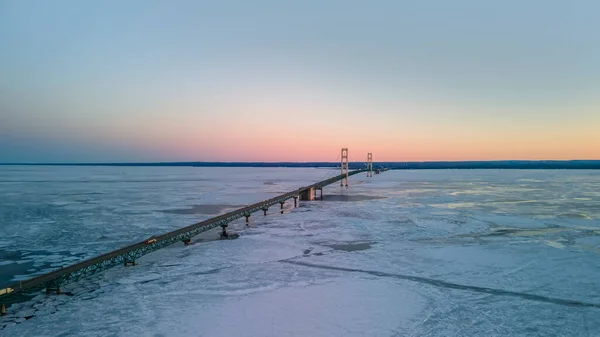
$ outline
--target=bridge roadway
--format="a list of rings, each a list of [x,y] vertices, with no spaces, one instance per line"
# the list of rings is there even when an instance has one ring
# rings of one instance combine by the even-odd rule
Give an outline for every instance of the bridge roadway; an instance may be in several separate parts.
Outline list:
[[[5,289],[0,289],[0,306],[15,302],[20,295],[26,295],[45,288],[47,292],[52,291],[60,292],[60,286],[73,282],[119,264],[133,263],[137,259],[144,255],[177,242],[187,240],[198,234],[219,226],[227,224],[237,219],[247,216],[255,212],[263,210],[279,203],[283,205],[288,200],[292,198],[300,198],[302,194],[309,193],[346,178],[345,173],[267,200],[262,201],[192,225],[175,230],[161,235],[155,236],[143,241],[69,266],[16,283]],[[364,169],[347,172],[349,176],[365,171]]]

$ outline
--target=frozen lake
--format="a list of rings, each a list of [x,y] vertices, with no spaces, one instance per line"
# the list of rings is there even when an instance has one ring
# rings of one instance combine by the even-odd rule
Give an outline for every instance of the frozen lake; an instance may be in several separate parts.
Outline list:
[[[117,267],[67,287],[75,296],[40,296],[19,306],[20,311],[0,319],[1,336],[470,336],[600,336],[600,171],[434,170],[429,171],[389,171],[368,179],[362,174],[352,177],[348,189],[333,185],[324,189],[325,201],[304,202],[296,209],[288,207],[282,216],[274,210],[266,217],[256,212],[248,229],[241,220],[231,225],[241,238],[185,246],[177,244],[147,256],[134,268]],[[253,203],[334,175],[337,171],[319,169],[244,168],[59,167],[0,167],[0,286],[201,220],[231,208]],[[25,321],[22,312],[36,315]]]

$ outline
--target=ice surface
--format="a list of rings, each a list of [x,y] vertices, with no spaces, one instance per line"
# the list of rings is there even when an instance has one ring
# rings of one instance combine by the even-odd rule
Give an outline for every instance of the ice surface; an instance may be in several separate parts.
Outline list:
[[[242,235],[239,239],[170,247],[145,256],[136,267],[117,267],[64,288],[73,296],[42,295],[21,305],[17,311],[36,315],[28,320],[17,314],[0,319],[2,336],[111,336],[500,336],[521,335],[600,336],[600,239],[600,200],[596,194],[600,186],[600,173],[588,171],[564,171],[442,170],[438,171],[389,171],[373,177],[354,176],[348,189],[333,185],[324,189],[325,201],[301,202],[299,209],[287,208],[285,213],[253,214],[249,228],[241,220],[231,225],[232,230]],[[36,203],[47,212],[38,214],[18,202],[27,198],[17,193],[10,193],[3,217],[20,223],[26,232],[37,233],[30,243],[9,224],[9,236],[24,239],[5,243],[2,247],[14,262],[16,252],[25,252],[23,260],[44,261],[35,270],[58,264],[62,257],[83,258],[82,252],[107,250],[130,237],[189,224],[203,215],[171,214],[160,210],[192,208],[196,205],[243,205],[320,180],[325,171],[300,169],[237,169],[232,176],[222,177],[209,169],[88,168],[52,168],[68,178],[62,184],[46,183],[70,191],[80,184],[86,170],[98,170],[92,189],[105,192],[85,202],[97,205],[83,212],[79,201],[69,201],[73,211],[46,208],[51,202],[67,199],[65,192],[53,192],[35,184],[41,197]],[[49,180],[49,172],[36,172],[28,181]],[[29,183],[17,188],[33,196]],[[18,178],[4,174],[0,180],[17,182]],[[118,183],[122,169],[129,182]],[[79,185],[78,197],[91,191]],[[327,200],[327,194],[345,196]],[[120,226],[118,218],[132,225]],[[127,186],[127,192],[120,192],[119,185]],[[11,207],[23,207],[23,214]],[[67,239],[53,232],[66,233]],[[30,220],[39,221],[27,228]]]

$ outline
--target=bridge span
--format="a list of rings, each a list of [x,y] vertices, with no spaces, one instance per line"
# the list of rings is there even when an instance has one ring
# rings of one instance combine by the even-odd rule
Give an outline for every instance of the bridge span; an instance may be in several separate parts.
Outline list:
[[[341,174],[305,187],[223,214],[161,235],[153,236],[145,240],[66,267],[61,268],[14,284],[4,289],[0,289],[0,314],[6,314],[6,304],[14,303],[24,296],[45,289],[47,294],[55,293],[60,294],[60,287],[117,265],[135,265],[135,261],[144,255],[170,245],[177,242],[189,243],[191,238],[201,233],[220,226],[223,230],[221,234],[223,238],[227,238],[226,228],[228,224],[235,220],[245,217],[247,223],[252,213],[263,211],[265,215],[268,209],[275,205],[280,204],[281,213],[283,213],[283,206],[287,200],[293,199],[295,208],[298,204],[298,200],[314,200],[318,191],[322,192],[322,188],[339,181],[348,185],[348,177],[363,172],[369,172],[369,168],[351,171],[347,170]]]

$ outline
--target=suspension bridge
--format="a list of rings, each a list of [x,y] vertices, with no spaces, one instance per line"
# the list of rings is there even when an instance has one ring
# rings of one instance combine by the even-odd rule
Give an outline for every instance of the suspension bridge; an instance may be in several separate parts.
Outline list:
[[[282,215],[285,202],[293,199],[294,207],[298,207],[298,201],[311,201],[317,199],[323,199],[323,188],[339,181],[341,186],[348,186],[349,177],[362,172],[366,172],[368,177],[373,177],[372,153],[368,153],[365,168],[349,171],[348,148],[343,148],[338,156],[340,160],[340,174],[278,196],[187,226],[161,235],[153,236],[145,240],[87,260],[18,282],[4,289],[0,289],[0,315],[6,315],[6,305],[17,302],[25,296],[44,290],[48,294],[60,294],[62,286],[79,280],[99,272],[118,265],[129,266],[135,266],[137,259],[147,254],[178,242],[182,242],[186,245],[190,243],[192,238],[201,233],[219,227],[223,228],[220,234],[221,239],[235,238],[235,235],[228,234],[226,229],[231,222],[244,217],[248,225],[251,214],[262,211],[266,217],[268,208],[279,204]]]

